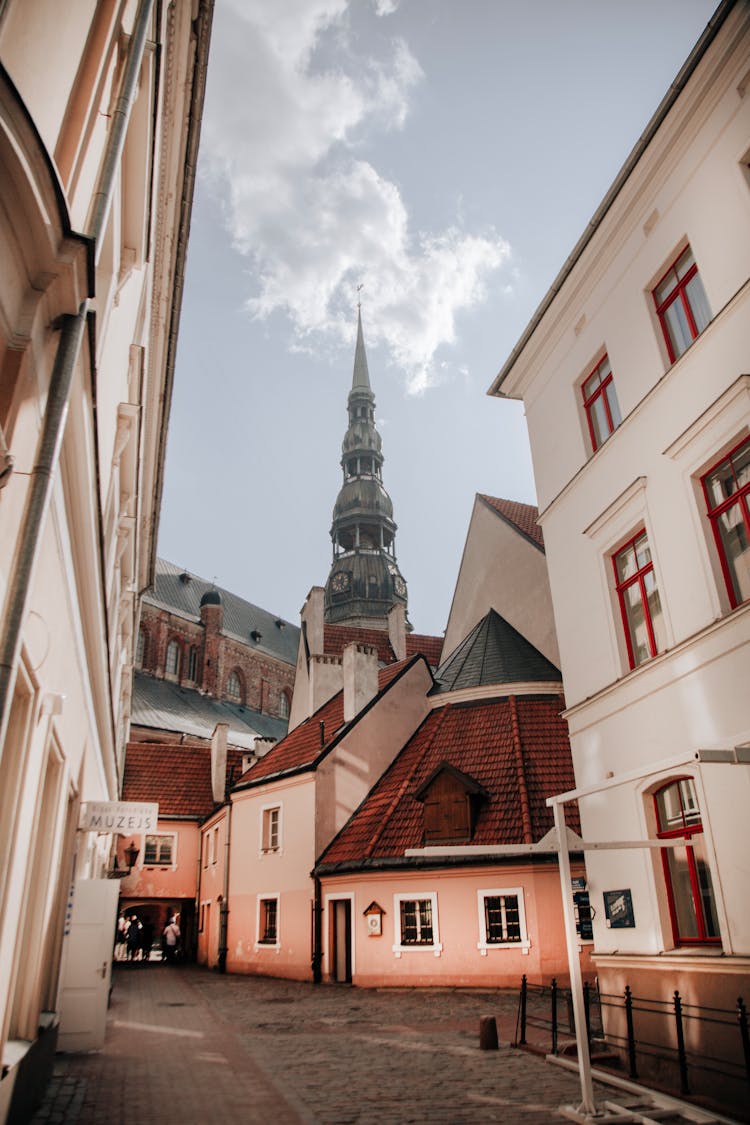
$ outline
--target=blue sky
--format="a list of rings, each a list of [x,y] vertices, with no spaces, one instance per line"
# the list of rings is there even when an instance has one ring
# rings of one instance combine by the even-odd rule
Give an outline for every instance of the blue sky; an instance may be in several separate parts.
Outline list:
[[[295,622],[309,587],[325,583],[331,559],[330,518],[342,477],[339,462],[353,362],[358,284],[362,284],[363,326],[385,460],[383,478],[394,504],[398,562],[409,586],[409,617],[417,632],[441,633],[445,626],[475,492],[535,503],[533,474],[521,406],[486,397],[489,385],[711,16],[714,0],[260,0],[216,0],[204,122],[179,343],[159,541],[159,554]]]

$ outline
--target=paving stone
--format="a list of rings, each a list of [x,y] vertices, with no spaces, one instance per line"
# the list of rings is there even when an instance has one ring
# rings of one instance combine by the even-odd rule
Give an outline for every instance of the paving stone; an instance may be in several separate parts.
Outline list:
[[[133,1120],[149,1120],[164,1125],[192,1125],[199,1122],[337,1125],[425,1125],[502,1121],[509,1125],[535,1125],[562,1120],[557,1107],[580,1101],[577,1077],[527,1053],[508,1047],[515,1028],[517,995],[487,990],[395,989],[368,990],[241,976],[225,976],[188,966],[176,968],[155,964],[138,968],[116,966],[105,1047],[97,1053],[58,1056],[45,1100],[32,1125],[132,1125]],[[487,1053],[479,1048],[480,1017],[496,1016],[501,1049]]]

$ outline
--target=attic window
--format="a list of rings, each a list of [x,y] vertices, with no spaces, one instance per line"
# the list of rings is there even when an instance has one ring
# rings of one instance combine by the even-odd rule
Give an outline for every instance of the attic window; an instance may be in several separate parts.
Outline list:
[[[286,626],[286,622],[278,617],[275,621],[275,624],[278,629],[283,630]]]
[[[188,572],[184,571],[179,575],[180,583],[187,584],[192,580],[192,576]]]
[[[258,629],[253,629],[250,633],[250,637],[256,644],[262,639],[262,634]]]
[[[428,778],[414,796],[424,804],[424,844],[454,844],[467,843],[471,841],[479,812],[483,802],[489,795],[485,789],[471,778],[445,763]]]

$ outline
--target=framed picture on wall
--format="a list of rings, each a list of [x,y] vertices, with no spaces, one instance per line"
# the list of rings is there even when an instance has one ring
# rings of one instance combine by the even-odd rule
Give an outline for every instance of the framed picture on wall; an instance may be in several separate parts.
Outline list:
[[[603,891],[606,922],[607,927],[614,928],[635,928],[635,923],[631,891],[627,889]]]

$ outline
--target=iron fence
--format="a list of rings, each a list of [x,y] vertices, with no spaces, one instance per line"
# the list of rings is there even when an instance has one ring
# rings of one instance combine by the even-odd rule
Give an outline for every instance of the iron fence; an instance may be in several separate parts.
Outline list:
[[[641,1066],[653,1070],[654,1061],[673,1074],[674,1084],[682,1095],[689,1095],[698,1074],[705,1073],[720,1081],[728,1080],[750,1094],[750,1036],[747,1007],[740,996],[734,1009],[720,1008],[687,1004],[676,990],[668,1001],[635,996],[627,985],[623,994],[607,994],[586,983],[584,987],[584,1003],[589,1050],[595,1044],[594,1054],[614,1048],[626,1063],[629,1077],[638,1080]],[[526,1046],[529,1027],[548,1032],[550,1054],[559,1054],[561,1035],[575,1036],[575,1025],[570,990],[559,987],[553,978],[550,986],[531,986],[523,976],[517,1010],[515,1046]]]

